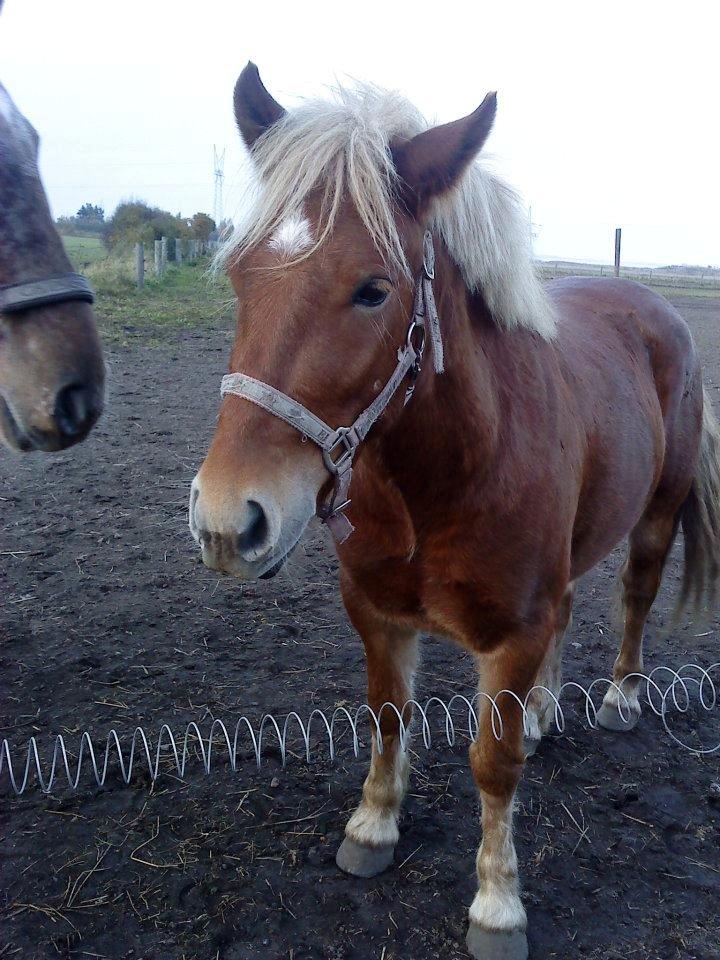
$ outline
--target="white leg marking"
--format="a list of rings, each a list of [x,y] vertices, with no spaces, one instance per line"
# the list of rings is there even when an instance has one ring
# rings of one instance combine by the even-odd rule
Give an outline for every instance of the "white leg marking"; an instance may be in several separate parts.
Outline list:
[[[407,788],[409,765],[407,754],[401,751],[395,737],[392,745],[386,737],[383,758],[378,757],[374,748],[371,768],[363,788],[363,799],[349,820],[345,831],[346,835],[357,843],[372,846],[395,846],[399,838],[398,822],[401,804]],[[392,758],[388,757],[387,753],[392,753]]]
[[[526,914],[519,896],[519,884],[517,872],[517,858],[512,837],[512,802],[506,804],[482,791],[483,827],[483,839],[478,852],[477,867],[480,886],[469,911],[470,921],[488,930],[500,930],[505,931],[524,930],[526,925]]]
[[[383,737],[383,755],[378,754],[375,737],[373,735],[371,767],[363,787],[363,799],[347,823],[345,834],[357,843],[372,846],[394,846],[399,838],[398,822],[401,805],[407,790],[410,766],[408,754],[401,749],[398,735]],[[413,679],[417,663],[418,643],[416,636],[405,644],[402,652],[396,652],[393,666],[402,678],[401,687],[408,689],[408,700],[413,697]],[[400,703],[395,705],[400,709],[404,704]]]
[[[641,714],[641,708],[638,693],[639,681],[637,680],[622,682],[619,678],[615,678],[615,685],[609,688],[603,700],[603,705],[618,711],[618,715],[622,714],[622,718],[627,718],[629,712],[632,714]],[[618,689],[618,686],[622,691],[622,695]]]

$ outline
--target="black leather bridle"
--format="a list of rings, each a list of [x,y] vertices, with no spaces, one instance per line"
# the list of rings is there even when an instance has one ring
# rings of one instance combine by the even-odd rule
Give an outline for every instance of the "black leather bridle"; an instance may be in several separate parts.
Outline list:
[[[39,307],[43,307],[52,304],[75,301],[94,302],[94,294],[87,280],[77,273],[65,273],[56,276],[13,284],[0,285],[0,314],[16,314]]]

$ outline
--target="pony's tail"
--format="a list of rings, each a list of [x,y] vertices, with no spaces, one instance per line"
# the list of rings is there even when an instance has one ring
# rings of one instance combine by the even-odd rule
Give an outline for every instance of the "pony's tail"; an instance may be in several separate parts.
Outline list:
[[[690,491],[681,509],[681,521],[684,537],[684,572],[678,612],[690,604],[696,611],[711,608],[716,598],[718,579],[720,572],[720,424],[714,414],[708,394],[704,387],[703,392],[703,418],[698,463]]]

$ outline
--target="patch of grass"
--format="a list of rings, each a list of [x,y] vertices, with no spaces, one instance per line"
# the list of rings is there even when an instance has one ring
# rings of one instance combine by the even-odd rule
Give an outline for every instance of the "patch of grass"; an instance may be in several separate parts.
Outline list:
[[[91,284],[98,297],[111,297],[130,292],[136,288],[133,265],[129,259],[117,257],[105,259],[89,265],[84,269],[84,274]]]
[[[87,275],[97,294],[96,313],[101,334],[106,341],[125,344],[140,337],[146,345],[157,345],[182,330],[210,328],[227,329],[234,320],[235,300],[229,283],[225,277],[214,278],[207,275],[206,264],[174,266],[168,265],[164,278],[146,277],[144,289],[138,290],[135,283],[133,262],[127,260],[109,260],[88,269]]]
[[[107,251],[103,243],[99,238],[91,237],[63,236],[62,239],[69,257],[75,269],[82,272],[91,264],[104,260],[107,256]]]

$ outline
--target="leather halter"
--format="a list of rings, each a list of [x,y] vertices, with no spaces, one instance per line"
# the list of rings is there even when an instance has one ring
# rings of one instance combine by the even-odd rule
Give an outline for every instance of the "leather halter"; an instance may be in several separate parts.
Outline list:
[[[344,542],[354,529],[344,511],[350,503],[348,496],[355,453],[373,425],[383,413],[406,376],[410,378],[405,394],[405,405],[409,401],[420,373],[427,333],[432,341],[434,369],[441,374],[444,369],[443,346],[432,284],[435,274],[434,246],[431,234],[428,230],[424,236],[422,273],[416,285],[413,314],[407,331],[405,343],[398,350],[398,362],[392,375],[378,395],[350,426],[342,426],[334,429],[297,401],[268,384],[241,373],[227,374],[221,381],[221,396],[232,394],[250,401],[292,426],[301,433],[303,440],[310,439],[321,448],[325,466],[335,481],[328,499],[318,507],[317,516],[328,525],[338,544]]]
[[[39,307],[43,307],[51,304],[74,301],[94,302],[94,294],[86,279],[77,273],[66,273],[57,276],[30,281],[0,286],[0,313],[15,314]]]

